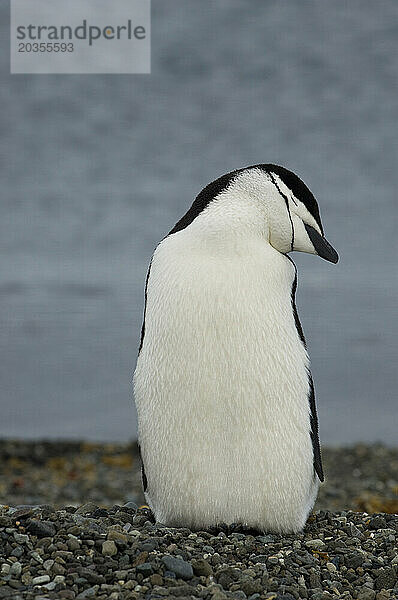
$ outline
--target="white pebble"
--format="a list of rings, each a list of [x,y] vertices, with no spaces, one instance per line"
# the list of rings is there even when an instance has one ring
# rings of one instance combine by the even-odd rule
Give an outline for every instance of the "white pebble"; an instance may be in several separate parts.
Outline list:
[[[305,542],[306,547],[317,550],[322,550],[327,545],[320,539],[312,539],[314,540],[309,540]]]
[[[336,566],[332,563],[331,562],[327,562],[326,565],[326,567],[330,573],[333,573],[337,571],[337,570]]]
[[[43,564],[43,560],[39,554],[35,551],[34,551],[30,554],[33,559],[40,564]]]
[[[34,577],[32,581],[33,585],[40,585],[46,583],[47,583],[51,580],[50,579],[49,575],[44,575],[40,576]]]

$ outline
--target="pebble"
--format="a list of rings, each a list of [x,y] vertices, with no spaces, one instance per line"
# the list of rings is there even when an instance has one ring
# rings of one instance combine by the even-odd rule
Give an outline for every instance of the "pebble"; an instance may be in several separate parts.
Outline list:
[[[41,564],[43,564],[43,559],[38,552],[34,551],[33,550],[30,554],[33,560],[38,563]]]
[[[90,514],[95,512],[99,507],[95,504],[91,502],[84,504],[77,508],[75,512],[75,514],[82,515]]]
[[[326,546],[325,542],[324,542],[320,539],[313,539],[305,542],[306,547],[307,547],[314,550],[323,550]]]
[[[326,567],[330,573],[335,573],[337,570],[337,568],[334,563],[328,562],[326,563]]]
[[[227,598],[226,594],[219,590],[217,590],[211,595],[212,600],[226,600]]]
[[[188,580],[193,577],[193,569],[191,564],[183,560],[169,555],[165,555],[162,559],[163,564],[165,565],[166,569],[174,573],[179,578]]]
[[[375,584],[375,588],[378,590],[386,589],[390,589],[394,587],[398,582],[398,569],[394,567],[390,568],[386,568],[376,579]],[[397,592],[398,594],[398,589]]]
[[[368,525],[368,529],[375,530],[386,528],[386,521],[383,515],[377,515],[370,519]]]
[[[251,558],[252,562],[257,563],[262,563],[266,564],[267,560],[269,559],[268,555],[262,554],[263,555],[253,556],[255,557]]]
[[[43,575],[35,577],[32,580],[32,584],[35,585],[40,585],[46,583],[50,581],[50,579],[49,575]]]
[[[22,571],[22,566],[20,562],[17,561],[12,564],[10,570],[9,568],[9,573],[11,577],[18,579],[19,579],[20,576]]]
[[[98,585],[90,587],[84,590],[76,596],[76,600],[84,600],[87,598],[94,597],[98,591],[99,587]],[[108,597],[111,598],[111,597],[112,596]]]
[[[376,592],[368,587],[364,587],[358,591],[357,600],[374,600],[376,596]]]
[[[22,584],[26,585],[30,585],[32,582],[32,577],[30,573],[28,572],[24,572],[26,573],[22,573],[21,580]]]
[[[22,547],[20,546],[16,546],[11,553],[11,556],[16,556],[14,557],[19,558],[23,555],[24,551]]]
[[[46,570],[50,570],[54,564],[54,560],[53,559],[49,559],[43,562],[43,568]]]
[[[26,528],[29,533],[36,536],[41,538],[44,537],[53,537],[56,531],[54,527],[51,523],[44,521],[30,520]]]
[[[52,581],[50,581],[50,582],[44,585],[45,588],[50,591],[54,590],[56,586],[56,583]]]
[[[117,548],[115,542],[112,540],[108,540],[103,542],[102,547],[102,554],[108,556],[113,556],[117,554]]]
[[[71,536],[69,533],[69,540],[68,538],[67,543],[68,549],[72,552],[73,552],[77,550],[81,547],[81,541],[74,536]]]
[[[107,538],[109,540],[127,542],[128,538],[128,537],[125,533],[121,533],[121,532],[115,529],[111,529],[108,531]]]
[[[137,566],[136,569],[137,573],[138,573],[142,574],[144,578],[148,577],[153,574],[153,568],[151,564],[151,563],[146,562]]]
[[[29,540],[29,536],[25,534],[21,534],[16,532],[15,534],[14,532],[14,537],[15,541],[19,544],[26,544]]]
[[[213,570],[211,566],[206,560],[202,559],[199,559],[192,562],[192,567],[195,575],[207,577],[213,574]]]

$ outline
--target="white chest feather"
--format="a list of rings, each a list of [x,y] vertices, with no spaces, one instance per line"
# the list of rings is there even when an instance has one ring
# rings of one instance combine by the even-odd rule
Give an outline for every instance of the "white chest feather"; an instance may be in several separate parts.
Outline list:
[[[308,357],[296,329],[291,302],[294,267],[288,259],[262,240],[256,238],[227,246],[214,239],[208,247],[184,230],[165,239],[155,250],[148,283],[144,341],[138,360],[134,380],[139,423],[139,440],[148,483],[147,499],[158,520],[171,526],[206,527],[221,522],[242,522],[263,530],[296,531],[302,528],[315,499],[317,483],[314,477],[308,397]]]

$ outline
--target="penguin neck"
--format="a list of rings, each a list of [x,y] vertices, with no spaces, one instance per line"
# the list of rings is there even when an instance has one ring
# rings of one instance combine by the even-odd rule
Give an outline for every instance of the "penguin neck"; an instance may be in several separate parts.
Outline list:
[[[213,246],[222,249],[237,248],[247,246],[250,241],[259,242],[272,248],[269,242],[269,224],[264,205],[239,193],[226,190],[210,203],[194,220],[189,227],[192,234],[208,247]]]

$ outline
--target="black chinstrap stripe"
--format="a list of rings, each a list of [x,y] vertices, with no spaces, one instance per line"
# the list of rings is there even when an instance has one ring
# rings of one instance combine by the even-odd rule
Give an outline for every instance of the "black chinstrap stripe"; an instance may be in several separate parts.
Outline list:
[[[272,172],[270,172],[270,176],[272,181],[277,189],[280,195],[284,198],[289,218],[291,226],[292,233],[291,242],[291,251],[295,250],[294,249],[294,237],[295,235],[293,222],[289,205],[289,201],[288,197],[284,194],[278,185],[277,182],[274,177]]]
[[[320,217],[319,208],[316,199],[308,187],[296,174],[282,166],[271,164],[264,164],[262,165],[257,165],[257,167],[262,169],[269,173],[271,172],[278,176],[292,193],[294,197],[304,204],[307,209],[314,218],[323,234],[323,229]]]

